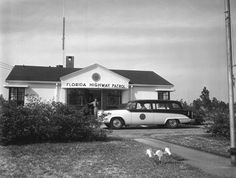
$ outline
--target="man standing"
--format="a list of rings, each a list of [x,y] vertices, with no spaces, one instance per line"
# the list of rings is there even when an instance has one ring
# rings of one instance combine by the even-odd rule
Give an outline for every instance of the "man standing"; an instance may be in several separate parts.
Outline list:
[[[93,113],[97,119],[98,107],[98,102],[96,97],[93,102],[89,103],[89,104],[93,106],[93,109],[94,113]]]

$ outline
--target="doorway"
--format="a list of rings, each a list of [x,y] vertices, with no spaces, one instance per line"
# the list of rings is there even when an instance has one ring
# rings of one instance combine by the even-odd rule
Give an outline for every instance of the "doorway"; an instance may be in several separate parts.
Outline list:
[[[102,100],[101,95],[101,90],[93,89],[89,89],[91,90],[86,89],[87,96],[85,96],[87,101],[89,102],[87,103],[89,103],[95,100],[95,97],[100,104]]]
[[[88,89],[70,88],[72,89],[67,89],[67,104],[73,106],[74,106],[79,109],[83,107],[87,104],[93,102],[95,98],[96,98],[99,104],[98,103],[98,108],[101,109],[113,109],[118,107],[121,103],[121,92],[120,90],[100,89]]]

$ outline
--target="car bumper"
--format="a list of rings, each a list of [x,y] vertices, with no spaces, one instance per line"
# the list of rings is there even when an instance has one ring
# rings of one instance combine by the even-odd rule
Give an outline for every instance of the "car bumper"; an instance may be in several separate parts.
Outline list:
[[[186,124],[194,124],[195,123],[195,119],[190,119],[186,122],[184,123]]]

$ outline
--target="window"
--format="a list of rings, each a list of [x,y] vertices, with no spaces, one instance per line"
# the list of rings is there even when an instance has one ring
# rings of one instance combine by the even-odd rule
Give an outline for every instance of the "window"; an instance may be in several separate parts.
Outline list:
[[[158,100],[169,100],[170,98],[170,92],[166,91],[158,91]]]
[[[16,101],[17,105],[24,105],[25,92],[25,88],[22,88],[13,87],[9,88],[9,100],[14,101]]]
[[[178,109],[176,110],[181,109],[182,109],[180,105],[176,103],[172,103],[172,109]]]
[[[118,90],[112,90],[114,91],[109,91],[107,99],[107,106],[110,107],[118,107],[116,106],[120,105],[121,101],[121,92]]]
[[[67,89],[67,103],[70,105],[83,106],[84,104],[84,92],[83,94],[82,90],[76,89]]]

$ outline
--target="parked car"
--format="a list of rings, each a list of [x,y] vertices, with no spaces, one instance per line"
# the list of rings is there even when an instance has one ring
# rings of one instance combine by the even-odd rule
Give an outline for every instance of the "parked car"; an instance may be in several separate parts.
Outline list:
[[[99,111],[98,115],[102,120],[105,125],[111,128],[116,129],[122,128],[123,126],[138,125],[165,125],[170,128],[176,128],[180,124],[189,123],[193,121],[193,115],[192,111],[184,110],[180,102],[171,100],[135,100],[123,105],[117,109]]]

